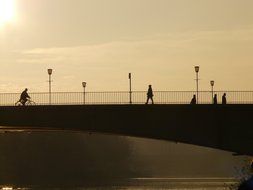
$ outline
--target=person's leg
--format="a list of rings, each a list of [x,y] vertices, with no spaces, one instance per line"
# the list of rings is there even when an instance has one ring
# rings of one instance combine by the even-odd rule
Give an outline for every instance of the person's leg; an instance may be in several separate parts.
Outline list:
[[[23,101],[23,106],[25,106],[25,104],[27,101],[27,99],[26,99],[24,100]]]
[[[147,97],[146,104],[148,104],[149,99],[148,95]]]
[[[154,104],[153,97],[150,98],[152,102],[152,104]]]

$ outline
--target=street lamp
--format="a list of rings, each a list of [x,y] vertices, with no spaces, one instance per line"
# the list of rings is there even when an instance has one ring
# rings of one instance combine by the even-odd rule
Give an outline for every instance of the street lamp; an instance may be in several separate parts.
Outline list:
[[[130,100],[129,103],[132,104],[132,83],[131,78],[132,80],[131,73],[129,73],[129,78],[128,76],[129,80],[129,89],[130,87],[129,92],[129,96]]]
[[[82,82],[82,85],[84,89],[83,98],[83,104],[85,104],[85,88],[87,83],[86,82]]]
[[[50,69],[46,70],[48,71],[49,79],[48,83],[49,81],[49,103],[51,106],[51,81],[52,83],[51,79],[52,71],[54,70]]]
[[[210,81],[211,89],[212,96],[212,100],[213,102],[213,98],[214,90],[213,92],[214,84],[214,80],[212,80]]]
[[[196,87],[197,101],[196,101],[198,104],[198,90],[199,86],[198,82],[199,80],[198,75],[200,66],[199,68],[199,66],[195,66],[196,78]]]

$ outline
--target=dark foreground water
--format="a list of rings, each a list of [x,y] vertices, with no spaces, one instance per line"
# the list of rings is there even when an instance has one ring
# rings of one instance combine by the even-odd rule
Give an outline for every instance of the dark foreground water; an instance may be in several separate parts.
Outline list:
[[[137,190],[158,189],[162,189],[183,190],[187,189],[194,190],[204,190],[202,189],[211,190],[228,190],[237,189],[237,182],[231,179],[176,179],[160,179],[154,178],[152,179],[131,179],[119,182],[118,182],[114,185],[93,186],[79,187],[51,187],[43,186],[45,187],[37,186],[23,187],[3,186],[2,189],[8,190],[17,189],[21,190],[36,189],[76,189],[80,190],[85,189],[126,189]]]
[[[139,138],[86,133],[60,132],[0,132],[0,189],[10,190],[13,189],[175,189],[179,190],[184,189],[198,189],[217,190],[235,189],[239,179],[246,178],[249,173],[249,158],[245,157],[235,156],[228,152],[201,147],[164,141]]]
[[[152,179],[131,179],[119,182],[115,182],[117,183],[113,185],[88,186],[82,187],[60,187],[38,186],[22,187],[6,186],[2,186],[2,189],[7,190],[17,189],[21,190],[36,189],[81,189],[79,190],[86,189],[126,189],[137,190],[158,189],[162,189],[183,190],[187,189],[194,190],[204,190],[202,189],[211,190],[228,190],[237,189],[238,185],[237,186],[238,182],[235,181],[230,179],[159,179],[156,178]]]

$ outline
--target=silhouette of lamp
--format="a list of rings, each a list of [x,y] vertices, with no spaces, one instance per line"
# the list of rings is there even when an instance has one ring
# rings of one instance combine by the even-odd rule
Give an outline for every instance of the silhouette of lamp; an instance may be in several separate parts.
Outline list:
[[[52,71],[54,70],[50,69],[46,70],[48,71],[49,79],[48,83],[49,81],[49,103],[51,106],[51,81],[52,83],[51,79]]]
[[[199,86],[198,81],[199,83],[198,72],[199,74],[199,69],[200,67],[199,66],[195,66],[196,78],[196,87],[197,101],[196,101],[198,104],[198,92],[199,90],[198,91]]]
[[[87,83],[86,82],[82,82],[82,85],[84,89],[83,96],[83,104],[85,104],[85,88]]]
[[[132,104],[132,76],[130,72],[128,76],[129,80],[129,103]]]
[[[214,80],[211,80],[210,82],[211,88],[212,98],[212,102],[213,100],[213,96],[214,92],[213,88],[214,90]]]

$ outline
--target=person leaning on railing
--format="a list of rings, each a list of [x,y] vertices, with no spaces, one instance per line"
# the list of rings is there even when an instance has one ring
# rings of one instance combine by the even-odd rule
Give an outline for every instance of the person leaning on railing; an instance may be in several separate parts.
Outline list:
[[[193,95],[193,99],[192,97],[190,104],[196,104],[196,95]]]
[[[217,94],[215,94],[213,100],[213,104],[216,105],[217,105]]]
[[[227,104],[226,95],[226,93],[224,93],[222,97],[222,103],[223,105]]]

